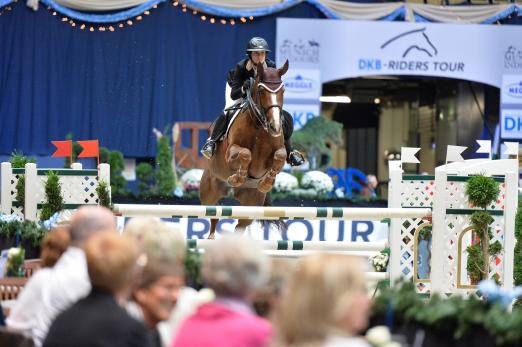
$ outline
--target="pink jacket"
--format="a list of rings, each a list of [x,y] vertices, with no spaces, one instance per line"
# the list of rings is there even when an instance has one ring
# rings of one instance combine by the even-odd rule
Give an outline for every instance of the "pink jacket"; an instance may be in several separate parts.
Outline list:
[[[243,312],[232,309],[218,302],[212,302],[199,307],[197,311],[184,322],[181,325],[171,347],[263,347],[269,344],[272,333],[271,325],[266,320],[256,316],[252,313]]]

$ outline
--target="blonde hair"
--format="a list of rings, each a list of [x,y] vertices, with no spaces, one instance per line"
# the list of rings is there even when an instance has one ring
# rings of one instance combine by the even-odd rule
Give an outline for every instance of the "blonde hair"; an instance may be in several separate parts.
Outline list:
[[[42,264],[42,267],[53,267],[56,263],[60,257],[67,249],[70,243],[70,234],[68,225],[59,225],[54,228],[48,233],[45,236],[42,242],[41,249],[41,254],[40,256]]]
[[[278,337],[284,345],[312,345],[322,342],[329,334],[339,330],[337,326],[352,304],[355,292],[364,290],[364,282],[363,265],[358,258],[335,254],[318,253],[300,258],[297,269],[285,290],[285,294],[278,311],[275,326],[279,329]]]
[[[137,241],[142,251],[146,254],[148,258],[153,258],[164,262],[181,263],[184,261],[186,253],[186,240],[179,229],[171,224],[166,223],[156,218],[146,217],[144,218],[133,218],[126,226],[124,230],[124,235]]]
[[[213,242],[211,246],[206,249],[203,258],[201,270],[202,274],[208,285],[212,289],[220,296],[230,296],[244,298],[254,289],[260,288],[265,284],[268,279],[270,268],[270,263],[268,257],[264,255],[258,243],[246,237],[233,234],[223,236]]]
[[[132,285],[132,279],[136,274],[137,270],[136,263],[138,256],[138,248],[135,242],[129,238],[122,237],[115,233],[101,233],[92,237],[86,244],[85,249],[89,276],[93,287],[111,292],[111,293],[116,294]]]

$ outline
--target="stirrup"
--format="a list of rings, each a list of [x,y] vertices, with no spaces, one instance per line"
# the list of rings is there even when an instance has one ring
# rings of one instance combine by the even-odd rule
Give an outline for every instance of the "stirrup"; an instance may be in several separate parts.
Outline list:
[[[216,147],[216,142],[213,140],[208,140],[203,146],[200,152],[205,158],[210,159],[214,154]]]

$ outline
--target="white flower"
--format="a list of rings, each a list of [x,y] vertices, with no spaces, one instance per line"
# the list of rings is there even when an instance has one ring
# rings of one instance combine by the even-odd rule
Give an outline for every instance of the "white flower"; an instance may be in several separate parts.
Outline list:
[[[301,182],[303,188],[312,188],[318,193],[322,193],[322,194],[330,192],[333,190],[334,186],[333,182],[330,176],[320,171],[310,171],[303,175]]]
[[[288,192],[292,191],[297,188],[298,188],[298,182],[297,178],[290,174],[283,172],[281,172],[276,176],[273,188],[276,192]]]
[[[20,255],[21,251],[21,249],[17,247],[12,247],[14,248],[10,248],[8,252],[8,258],[14,257]]]
[[[395,341],[392,341],[388,342],[378,347],[401,347],[401,344]]]
[[[391,335],[389,329],[385,326],[377,326],[372,328],[367,331],[366,336],[367,340],[372,344],[376,346],[382,347],[387,346],[391,341]]]
[[[181,177],[181,182],[185,191],[190,190],[198,190],[200,185],[200,183],[204,170],[200,169],[191,169],[184,173]]]

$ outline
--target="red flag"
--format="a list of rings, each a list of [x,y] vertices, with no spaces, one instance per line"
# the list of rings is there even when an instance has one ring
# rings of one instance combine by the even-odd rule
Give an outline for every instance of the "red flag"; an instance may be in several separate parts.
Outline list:
[[[53,154],[52,157],[72,157],[72,140],[67,140],[63,141],[51,141],[52,143],[57,149]]]
[[[85,140],[83,141],[77,141],[77,142],[83,149],[83,150],[78,156],[78,158],[97,157],[99,156],[99,144],[98,140]]]

